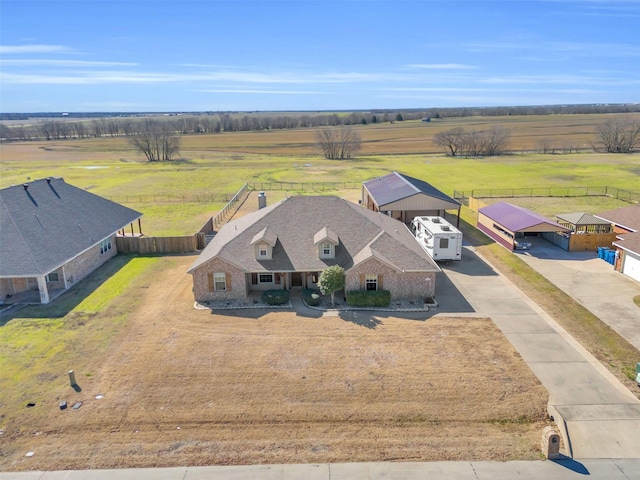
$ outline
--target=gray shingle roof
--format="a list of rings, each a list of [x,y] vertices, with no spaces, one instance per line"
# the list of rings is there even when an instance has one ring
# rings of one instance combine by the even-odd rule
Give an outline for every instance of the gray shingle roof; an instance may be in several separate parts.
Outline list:
[[[451,208],[456,208],[460,205],[459,202],[448,196],[427,182],[396,172],[393,172],[387,175],[364,182],[363,184],[372,196],[379,208],[381,208],[385,205],[398,201],[417,194],[422,194],[437,198],[451,204]]]
[[[248,272],[273,271],[321,271],[329,265],[339,264],[347,270],[359,262],[374,256],[400,271],[415,271],[436,272],[440,269],[418,244],[407,228],[400,222],[383,214],[373,212],[338,197],[324,196],[298,196],[291,197],[243,217],[224,226],[190,268],[189,273],[213,258],[221,258]],[[255,235],[266,227],[275,230],[278,239],[270,260],[257,260],[251,242]],[[320,259],[315,241],[316,234],[325,227],[339,240],[335,250],[335,259]]]
[[[62,178],[51,178],[31,182],[24,185],[14,186],[0,190],[0,277],[32,276],[46,275],[73,258],[139,218],[143,214],[66,183]]]
[[[574,212],[576,213],[560,214],[556,215],[557,218],[561,220],[577,226],[592,225],[611,225],[611,222],[604,220],[587,213],[581,212]]]

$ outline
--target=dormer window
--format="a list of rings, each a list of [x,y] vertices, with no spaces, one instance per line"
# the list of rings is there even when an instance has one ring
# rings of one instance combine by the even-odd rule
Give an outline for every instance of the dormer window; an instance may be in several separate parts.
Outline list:
[[[326,227],[324,227],[314,235],[314,244],[318,249],[318,255],[320,259],[331,259],[335,258],[335,250],[339,242],[338,235]]]
[[[272,260],[273,249],[277,242],[277,236],[273,230],[274,229],[265,228],[254,235],[251,244],[255,249],[255,255],[257,260]]]

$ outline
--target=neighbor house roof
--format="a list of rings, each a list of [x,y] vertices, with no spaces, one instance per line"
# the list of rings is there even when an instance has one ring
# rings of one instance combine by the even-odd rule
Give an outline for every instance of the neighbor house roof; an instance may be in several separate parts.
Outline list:
[[[598,217],[608,221],[628,230],[635,231],[640,231],[640,205],[630,205],[628,206],[603,212],[596,215]]]
[[[637,232],[629,233],[617,236],[618,240],[614,241],[612,244],[620,248],[636,254],[640,255],[640,231]]]
[[[189,273],[213,258],[221,258],[248,272],[273,271],[321,271],[329,265],[338,264],[348,269],[373,257],[400,271],[415,271],[436,272],[440,270],[433,260],[427,255],[404,224],[386,215],[368,210],[358,205],[337,197],[327,196],[294,196],[286,199],[245,216],[224,226],[190,268]],[[277,241],[270,260],[257,259],[251,244],[256,235],[267,227],[277,232]],[[320,259],[316,243],[320,237],[331,239],[337,244],[334,259]]]
[[[550,219],[524,208],[505,202],[499,202],[479,209],[479,213],[481,213],[512,232],[525,231],[569,231],[570,229],[559,224]]]
[[[441,200],[447,208],[458,208],[460,203],[442,192],[427,182],[396,172],[367,181],[362,183],[376,203],[379,209],[383,210],[384,206],[412,196],[421,194]]]
[[[594,225],[611,225],[612,222],[602,219],[590,214],[582,212],[577,212],[575,213],[561,214],[555,215],[558,219],[577,226]]]
[[[0,190],[0,277],[18,277],[46,275],[86,250],[100,242],[140,217],[140,213],[101,197],[66,183],[62,178],[48,178]]]

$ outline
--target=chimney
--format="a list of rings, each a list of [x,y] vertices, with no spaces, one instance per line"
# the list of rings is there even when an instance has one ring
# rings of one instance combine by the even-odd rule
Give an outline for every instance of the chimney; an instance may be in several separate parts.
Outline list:
[[[258,195],[258,209],[261,209],[266,207],[267,205],[267,199],[266,195],[264,191],[260,191]]]
[[[27,191],[29,187],[29,186],[26,182],[24,185],[23,183],[24,190]]]

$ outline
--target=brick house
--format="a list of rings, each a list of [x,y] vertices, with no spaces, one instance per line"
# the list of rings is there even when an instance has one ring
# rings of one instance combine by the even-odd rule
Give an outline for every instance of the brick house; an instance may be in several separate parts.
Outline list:
[[[246,299],[250,292],[273,289],[314,288],[322,269],[339,263],[345,270],[346,278],[345,290],[389,290],[393,298],[424,299],[435,295],[435,275],[440,269],[418,244],[408,228],[402,223],[384,214],[372,211],[338,197],[326,196],[295,196],[261,209],[225,225],[201,254],[188,271],[193,277],[194,299],[199,302],[228,299]]]
[[[119,230],[123,229],[137,220],[140,229],[140,213],[67,183],[61,178],[47,178],[0,190],[0,303],[48,303],[117,254],[115,236]]]

